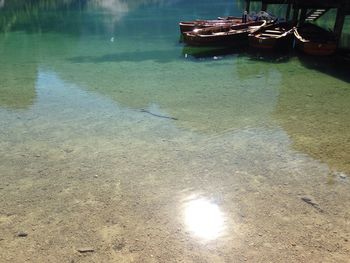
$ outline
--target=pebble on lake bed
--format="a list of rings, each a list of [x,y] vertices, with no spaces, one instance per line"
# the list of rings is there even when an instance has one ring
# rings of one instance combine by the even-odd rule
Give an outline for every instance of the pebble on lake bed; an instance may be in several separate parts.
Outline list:
[[[334,171],[332,174],[334,177],[337,177],[341,179],[347,179],[347,174],[346,174],[343,172]]]
[[[21,231],[17,233],[17,236],[20,237],[26,237],[29,235],[25,232]]]

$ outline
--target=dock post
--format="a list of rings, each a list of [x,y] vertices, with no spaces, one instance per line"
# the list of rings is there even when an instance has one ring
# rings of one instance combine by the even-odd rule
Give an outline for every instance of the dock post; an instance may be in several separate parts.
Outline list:
[[[297,6],[293,5],[293,16],[292,20],[294,25],[296,25],[298,21],[299,13],[299,8]]]
[[[307,9],[306,8],[302,8],[301,11],[300,17],[299,21],[300,25],[304,24],[305,22],[307,11]]]
[[[290,14],[291,8],[291,3],[288,3],[286,13],[286,18],[285,16],[286,21],[289,21]]]
[[[261,9],[262,11],[266,11],[267,9],[267,3],[263,1],[262,4],[262,8]]]
[[[249,15],[250,9],[250,0],[246,0],[245,12],[246,11],[247,11]]]
[[[344,10],[343,8],[339,7],[337,10],[336,20],[335,23],[334,28],[334,32],[336,36],[337,40],[337,44],[339,45],[340,40],[342,32],[345,19],[345,14],[343,10]]]

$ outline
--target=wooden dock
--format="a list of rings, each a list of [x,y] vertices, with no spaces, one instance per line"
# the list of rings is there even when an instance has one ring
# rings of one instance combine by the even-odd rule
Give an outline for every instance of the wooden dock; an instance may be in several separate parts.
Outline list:
[[[261,2],[263,12],[267,10],[268,5],[275,4],[283,4],[287,5],[286,16],[284,17],[288,20],[292,20],[296,24],[302,24],[306,22],[310,22],[316,20],[326,13],[330,9],[337,9],[337,14],[333,30],[338,40],[340,39],[342,32],[345,20],[345,16],[350,14],[350,0],[246,0],[246,5],[245,9],[249,12],[251,2]]]

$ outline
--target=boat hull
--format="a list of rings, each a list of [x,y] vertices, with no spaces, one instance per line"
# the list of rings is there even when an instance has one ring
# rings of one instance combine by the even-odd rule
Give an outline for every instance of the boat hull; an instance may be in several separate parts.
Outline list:
[[[228,35],[230,34],[211,36],[202,36],[186,34],[184,36],[184,42],[189,45],[192,46],[223,46],[238,47],[243,45],[247,42],[248,36],[248,32],[245,32],[241,33]]]
[[[258,21],[260,22],[255,22],[241,23],[237,25],[233,25],[213,27],[202,29],[195,30],[191,32],[187,32],[183,34],[183,39],[186,44],[192,46],[209,46],[232,47],[238,47],[247,44],[248,40],[248,34],[255,30],[261,26],[266,24],[266,21]]]
[[[238,18],[231,18],[229,19],[207,20],[187,21],[183,21],[179,23],[180,31],[183,35],[183,33],[193,31],[194,29],[198,29],[211,27],[216,26],[222,26],[242,23],[242,19]]]
[[[326,43],[308,42],[303,42],[298,39],[296,39],[296,48],[306,54],[316,56],[328,56],[333,54],[336,52],[337,46],[335,42]]]
[[[328,56],[333,54],[336,52],[337,46],[336,39],[333,33],[326,30],[322,28],[312,24],[307,24],[302,27],[294,30],[295,40],[296,38],[296,48],[306,54],[316,56]]]
[[[293,36],[289,35],[285,37],[279,38],[263,38],[252,35],[249,35],[249,46],[256,49],[273,50],[287,50],[291,48],[292,46],[293,40]]]

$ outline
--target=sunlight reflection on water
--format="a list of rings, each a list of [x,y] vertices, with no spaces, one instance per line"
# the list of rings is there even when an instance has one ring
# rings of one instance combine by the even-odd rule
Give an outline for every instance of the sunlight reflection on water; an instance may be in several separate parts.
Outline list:
[[[185,206],[184,214],[184,218],[187,229],[191,232],[196,236],[201,238],[205,240],[212,240],[218,238],[222,233],[224,231],[225,225],[224,215],[220,209],[218,205],[204,198],[200,198],[193,200],[189,201]]]

